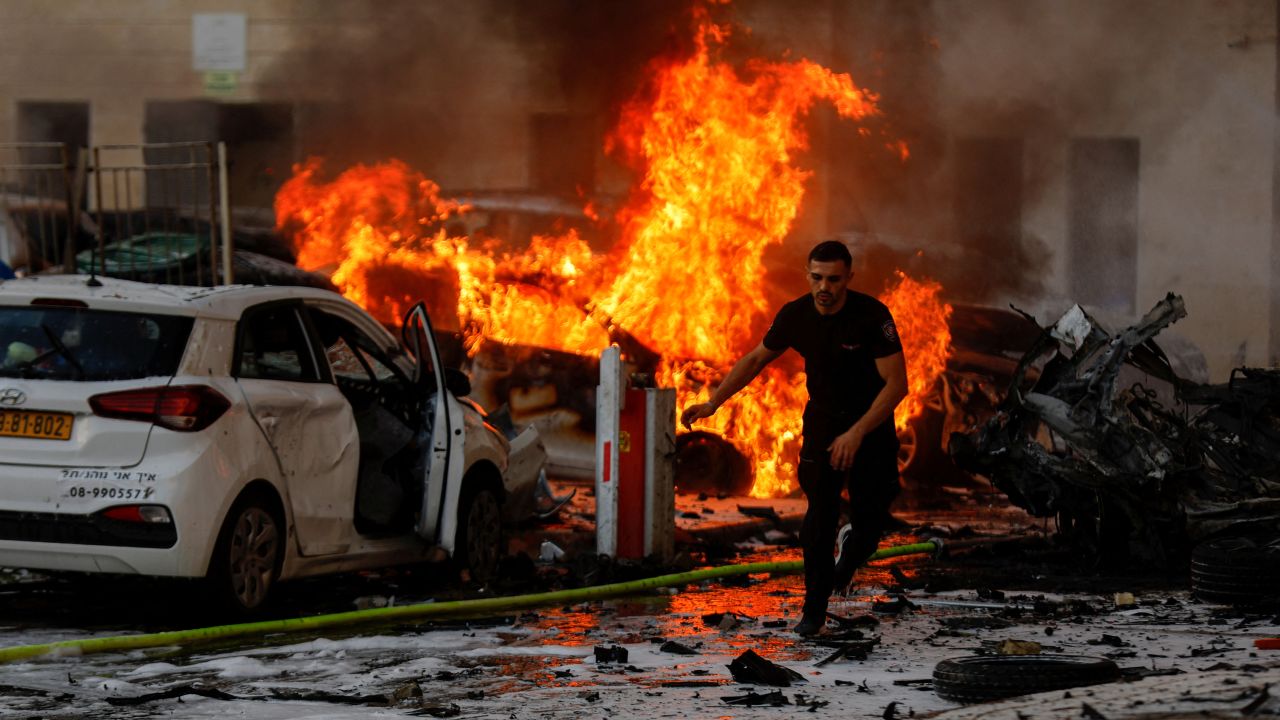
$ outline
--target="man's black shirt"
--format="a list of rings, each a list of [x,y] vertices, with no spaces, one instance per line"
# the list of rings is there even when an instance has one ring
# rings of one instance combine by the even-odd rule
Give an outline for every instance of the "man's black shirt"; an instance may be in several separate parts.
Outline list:
[[[823,452],[835,436],[845,431],[867,411],[885,383],[874,361],[901,352],[902,348],[892,316],[888,308],[873,297],[850,290],[841,309],[830,315],[819,314],[811,295],[806,294],[784,305],[777,314],[762,343],[767,349],[777,352],[793,347],[804,359],[809,399],[804,416],[805,445]],[[896,441],[891,418],[867,435],[868,440]]]

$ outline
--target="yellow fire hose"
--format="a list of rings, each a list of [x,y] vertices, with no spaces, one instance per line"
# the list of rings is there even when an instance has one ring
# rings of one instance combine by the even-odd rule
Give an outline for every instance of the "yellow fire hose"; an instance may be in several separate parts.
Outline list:
[[[314,631],[361,624],[402,620],[465,616],[480,617],[495,611],[506,611],[615,597],[652,589],[745,574],[789,574],[803,571],[803,561],[786,561],[728,565],[619,583],[541,593],[377,608],[304,617],[143,634],[80,639],[0,648],[0,663],[48,655],[65,656],[190,644],[230,638]],[[930,541],[880,549],[868,559],[875,560],[917,554],[933,554],[941,551],[942,541]]]

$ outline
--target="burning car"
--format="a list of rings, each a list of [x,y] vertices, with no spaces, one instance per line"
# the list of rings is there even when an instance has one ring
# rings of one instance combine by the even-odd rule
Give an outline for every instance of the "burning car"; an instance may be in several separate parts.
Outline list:
[[[427,313],[420,303],[407,312],[399,340],[356,305],[329,291],[298,287],[176,287],[79,276],[49,276],[0,283],[0,565],[51,570],[204,578],[231,609],[248,613],[264,606],[279,580],[430,559],[443,550],[480,582],[493,574],[502,549],[502,506],[523,506],[534,492],[545,456],[535,429],[501,435],[470,402],[467,376],[443,366]]]
[[[1280,524],[1280,475],[1275,458],[1280,454],[1280,373],[1273,369],[1239,368],[1226,384],[1208,385],[1181,376],[1178,363],[1153,341],[1156,335],[1186,314],[1182,298],[1171,293],[1134,325],[1114,333],[1078,305],[1044,330],[1019,362],[995,414],[975,431],[951,437],[950,450],[960,467],[988,478],[1015,503],[1037,516],[1057,518],[1061,534],[1094,557],[1115,560],[1133,555],[1151,563],[1170,565],[1185,558],[1193,543],[1231,535],[1276,537]]]

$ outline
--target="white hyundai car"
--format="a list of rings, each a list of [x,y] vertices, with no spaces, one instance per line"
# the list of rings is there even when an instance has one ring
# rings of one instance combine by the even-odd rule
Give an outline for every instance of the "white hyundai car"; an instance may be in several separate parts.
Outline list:
[[[443,367],[427,313],[420,303],[407,314],[399,340],[355,304],[329,291],[294,287],[175,287],[76,276],[52,276],[0,282],[0,567],[206,578],[230,608],[250,612],[263,606],[278,580],[438,558],[442,549],[481,582],[491,576],[502,551],[502,506],[529,502],[546,456],[534,430],[498,432],[466,397],[470,389],[466,375]]]

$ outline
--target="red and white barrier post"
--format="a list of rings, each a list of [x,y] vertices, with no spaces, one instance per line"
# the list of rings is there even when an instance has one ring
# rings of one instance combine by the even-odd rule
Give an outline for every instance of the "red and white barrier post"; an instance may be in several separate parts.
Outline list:
[[[668,388],[629,388],[618,346],[611,346],[602,353],[597,397],[596,436],[596,493],[597,553],[617,558],[637,560],[652,556],[661,561],[669,560],[674,552],[674,512],[675,390]]]

